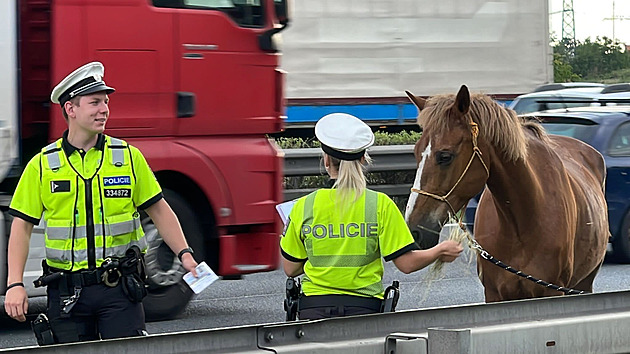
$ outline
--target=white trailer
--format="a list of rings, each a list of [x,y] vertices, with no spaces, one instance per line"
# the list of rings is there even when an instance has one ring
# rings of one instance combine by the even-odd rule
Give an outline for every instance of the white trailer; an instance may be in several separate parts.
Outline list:
[[[0,6],[0,71],[2,75],[0,81],[0,123],[0,182],[7,176],[18,157],[18,117],[16,104],[17,80],[15,68],[17,64],[16,24],[14,15],[16,10],[14,1],[1,1]],[[6,267],[7,253],[0,251],[0,293],[4,293],[6,274]],[[5,221],[2,211],[0,209],[0,250],[6,250],[5,230],[8,225]],[[0,200],[0,205],[4,205],[2,200]]]
[[[0,2],[0,72],[2,75],[0,81],[0,125],[0,182],[4,179],[9,172],[14,162],[18,157],[18,132],[17,109],[16,102],[18,102],[16,95],[18,91],[17,86],[16,68],[17,66],[16,31],[17,27],[15,21],[15,2],[11,1]]]
[[[288,123],[296,123],[317,120],[330,109],[354,114],[364,119],[393,120],[415,118],[415,109],[399,106],[408,103],[404,91],[408,90],[422,96],[455,92],[464,83],[472,90],[490,94],[501,100],[509,100],[542,84],[553,82],[552,50],[549,44],[548,0],[367,0],[363,1],[343,0],[323,0],[318,1],[295,1],[292,25],[283,33],[283,49],[282,68],[288,72],[286,89],[289,102]]]

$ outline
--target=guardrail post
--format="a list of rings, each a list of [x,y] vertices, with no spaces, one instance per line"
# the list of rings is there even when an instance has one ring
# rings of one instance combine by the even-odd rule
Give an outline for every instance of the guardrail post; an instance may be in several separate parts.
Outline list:
[[[466,354],[470,353],[471,337],[471,329],[455,329],[433,328],[428,328],[429,338],[429,353],[453,353]]]
[[[385,338],[385,354],[425,354],[429,353],[428,344],[428,340],[426,335],[406,333],[392,333]]]

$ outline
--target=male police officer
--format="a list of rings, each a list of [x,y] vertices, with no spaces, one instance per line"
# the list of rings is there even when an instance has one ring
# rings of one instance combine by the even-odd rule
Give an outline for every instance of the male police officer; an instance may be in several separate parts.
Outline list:
[[[8,256],[9,273],[5,304],[6,312],[14,319],[24,322],[28,305],[23,283],[23,273],[28,253],[31,231],[44,214],[46,260],[44,272],[48,285],[48,316],[55,343],[145,335],[144,313],[141,301],[146,292],[143,285],[142,253],[147,246],[137,209],[143,209],[151,217],[164,240],[179,257],[185,269],[196,275],[195,268],[197,264],[186,241],[177,217],[164,199],[159,185],[143,156],[138,149],[121,140],[103,134],[109,114],[109,95],[115,91],[102,80],[104,68],[100,62],[91,62],[77,69],[60,82],[52,91],[51,102],[60,104],[69,128],[62,138],[43,148],[27,165],[16,189],[9,212],[15,217],[12,224]]]

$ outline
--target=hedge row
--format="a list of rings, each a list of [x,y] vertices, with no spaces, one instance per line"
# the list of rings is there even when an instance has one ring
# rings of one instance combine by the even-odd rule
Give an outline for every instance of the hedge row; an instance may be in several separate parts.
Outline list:
[[[374,133],[375,135],[375,145],[403,145],[414,144],[420,138],[421,134],[420,132],[410,131],[404,131],[397,133],[378,132],[378,131]],[[282,149],[305,148],[316,148],[320,147],[320,143],[314,138],[305,139],[301,138],[276,138],[276,142]]]
[[[404,172],[396,171],[389,172],[374,172],[367,173],[366,177],[368,185],[412,183],[416,173],[409,171]],[[322,164],[321,169],[321,175],[315,176],[306,176],[284,177],[284,189],[320,188],[327,186],[328,177]],[[404,131],[397,133],[375,132],[375,145],[406,145],[415,144],[420,137],[422,133],[411,131]],[[276,142],[282,149],[303,148],[316,148],[320,146],[319,141],[313,138],[308,139],[296,138],[276,138]],[[401,210],[404,210],[407,197],[392,197]]]

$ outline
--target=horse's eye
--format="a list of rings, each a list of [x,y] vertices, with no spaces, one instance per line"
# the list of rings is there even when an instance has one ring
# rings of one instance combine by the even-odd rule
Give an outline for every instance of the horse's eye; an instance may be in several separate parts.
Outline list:
[[[436,161],[438,165],[448,165],[453,161],[454,155],[452,152],[446,151],[438,151],[436,154]]]

